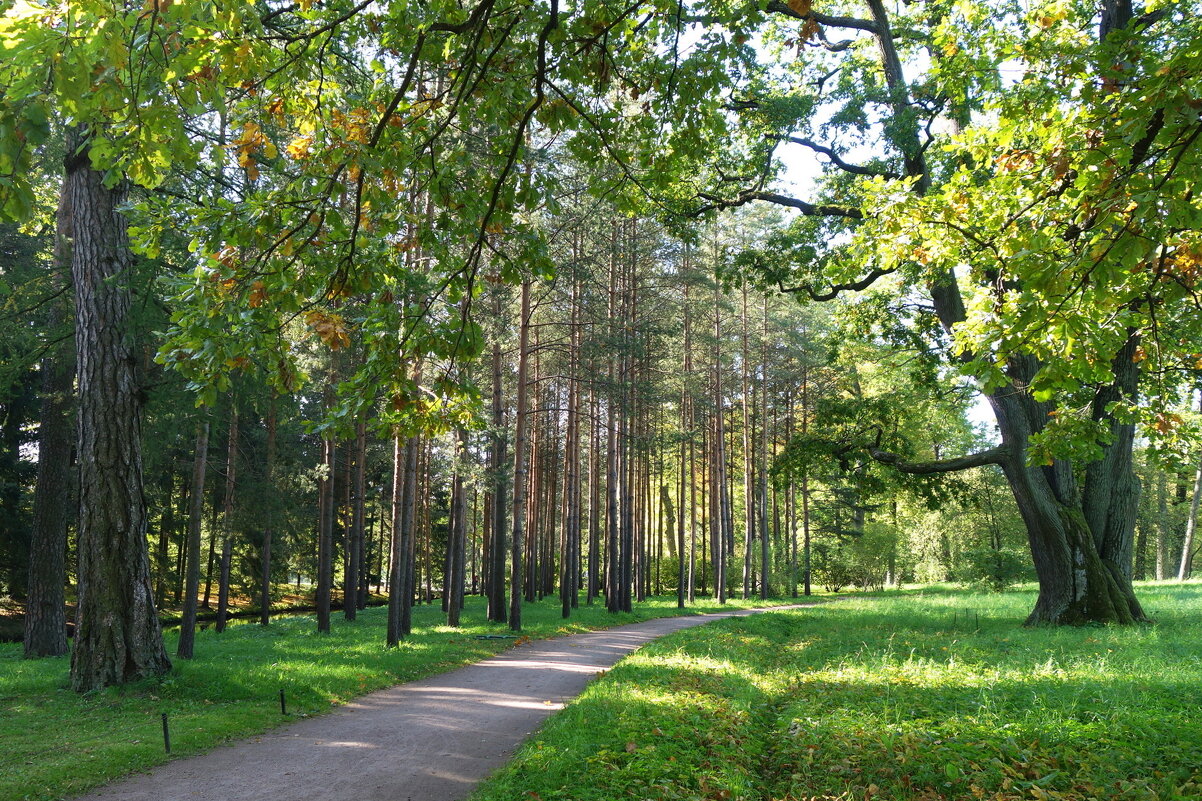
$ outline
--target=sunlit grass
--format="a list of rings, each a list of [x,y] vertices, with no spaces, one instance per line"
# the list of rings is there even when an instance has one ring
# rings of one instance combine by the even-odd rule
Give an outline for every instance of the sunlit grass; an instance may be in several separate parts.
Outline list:
[[[729,620],[674,634],[628,658],[545,726],[511,764],[473,797],[477,801],[512,799],[739,799],[773,801],[859,801],[863,799],[1202,799],[1202,584],[1140,586],[1139,594],[1155,626],[1025,629],[1020,626],[1035,599],[1032,589],[1001,595],[972,594],[946,587],[844,601],[811,609]]]
[[[219,635],[211,630],[197,632],[194,660],[176,660],[171,673],[159,679],[81,696],[68,689],[69,659],[23,660],[19,643],[0,646],[0,800],[55,799],[76,794],[116,777],[166,761],[159,715],[168,713],[173,756],[197,753],[228,739],[249,736],[288,720],[279,711],[279,690],[284,689],[290,717],[318,714],[367,692],[473,662],[513,645],[511,639],[477,639],[479,635],[509,634],[504,625],[486,623],[482,598],[468,598],[461,629],[448,628],[438,606],[420,606],[414,610],[414,634],[394,650],[385,649],[386,608],[361,611],[357,622],[348,623],[335,613],[330,634],[317,634],[313,616],[278,617],[266,628],[252,624],[236,625]],[[638,605],[634,613],[610,615],[602,606],[581,606],[568,621],[561,618],[558,598],[524,606],[522,636],[539,638],[677,614],[674,598],[657,598]],[[714,611],[719,607],[701,602],[687,613]],[[178,634],[167,633],[168,653],[174,653]],[[733,601],[726,609],[757,604]]]

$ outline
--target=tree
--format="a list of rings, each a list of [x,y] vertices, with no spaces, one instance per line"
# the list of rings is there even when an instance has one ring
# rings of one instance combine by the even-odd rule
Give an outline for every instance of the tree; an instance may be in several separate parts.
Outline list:
[[[70,496],[70,470],[72,446],[74,351],[71,340],[61,332],[69,316],[65,304],[51,301],[46,327],[50,336],[63,337],[59,343],[50,344],[41,366],[42,376],[38,471],[35,490],[29,561],[29,574],[23,646],[25,656],[62,656],[68,652],[65,604],[67,530],[71,506],[63,501]],[[71,254],[71,212],[66,193],[60,192],[53,257],[54,284],[63,292],[70,284]]]
[[[1099,37],[1082,37],[1092,18],[1047,6],[1013,18],[973,5],[935,3],[889,13],[878,0],[865,0],[863,17],[818,12],[807,3],[769,3],[768,15],[784,22],[770,32],[795,90],[785,89],[762,69],[734,104],[757,126],[745,152],[759,181],[737,192],[700,192],[709,208],[764,201],[795,209],[803,218],[748,260],[760,276],[818,301],[882,286],[904,305],[913,292],[925,295],[928,314],[910,315],[914,333],[978,383],[998,417],[1001,445],[959,457],[916,463],[869,444],[869,455],[910,474],[927,475],[994,463],[1004,471],[1023,517],[1041,589],[1030,623],[1134,622],[1145,617],[1131,588],[1131,552],[1137,485],[1130,462],[1137,417],[1150,418],[1155,434],[1158,402],[1140,403],[1140,380],[1159,324],[1185,334],[1194,304],[1164,268],[1192,260],[1193,205],[1172,200],[1191,195],[1182,183],[1197,155],[1185,98],[1167,77],[1182,75],[1162,24],[1179,12],[1169,7],[1137,20],[1124,2],[1107,2]],[[824,158],[826,176],[810,201],[766,189],[764,160],[780,145],[796,146]],[[1010,56],[1026,66],[1026,77],[1015,87],[1003,87],[995,67]],[[880,144],[866,163],[853,163],[846,151],[867,138]],[[1152,85],[1163,86],[1168,100],[1150,107],[1136,99]],[[1160,348],[1161,358],[1181,359],[1181,348]],[[973,117],[985,102],[994,116]]]
[[[76,306],[76,362],[78,366],[80,515],[78,527],[79,593],[76,644],[72,656],[72,686],[79,692],[162,673],[170,668],[154,603],[146,541],[146,512],[142,495],[140,427],[142,396],[134,371],[137,362],[127,328],[133,256],[128,246],[125,220],[120,210],[125,194],[105,184],[103,175],[91,165],[86,132],[81,132],[69,148],[64,185],[73,219],[72,271]]]

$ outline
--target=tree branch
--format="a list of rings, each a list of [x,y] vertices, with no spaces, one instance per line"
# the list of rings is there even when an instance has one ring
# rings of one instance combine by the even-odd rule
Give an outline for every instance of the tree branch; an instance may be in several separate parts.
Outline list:
[[[788,5],[780,0],[771,0],[766,7],[766,11],[779,14],[801,20],[812,20],[818,24],[831,27],[856,29],[875,34],[879,34],[879,28],[873,21],[858,18],[830,15],[812,11],[806,14],[800,14]]]
[[[1009,457],[1009,450],[1003,445],[988,450],[952,459],[918,463],[903,462],[899,455],[873,448],[869,448],[869,453],[875,461],[889,465],[905,473],[915,475],[927,475],[952,472],[988,465],[1001,465]]]
[[[818,292],[810,285],[800,285],[795,287],[787,288],[778,282],[778,288],[782,293],[789,294],[804,292],[815,302],[826,302],[834,299],[843,292],[850,291],[860,291],[867,288],[880,278],[896,271],[893,267],[885,269],[873,269],[863,279],[853,282],[831,285],[830,291]]]
[[[742,206],[757,200],[793,208],[808,216],[831,216],[852,219],[864,219],[864,214],[858,208],[823,204],[813,204],[777,193],[761,190],[746,190],[733,199],[722,199],[710,194],[700,194],[701,198],[711,202],[689,215],[695,217],[715,209],[722,209]]]
[[[793,136],[781,136],[777,138],[790,143],[801,145],[813,151],[827,156],[833,165],[846,172],[858,175],[877,177],[882,177],[895,180],[900,179],[901,175],[893,172],[868,168],[846,162],[832,149],[806,138]]]

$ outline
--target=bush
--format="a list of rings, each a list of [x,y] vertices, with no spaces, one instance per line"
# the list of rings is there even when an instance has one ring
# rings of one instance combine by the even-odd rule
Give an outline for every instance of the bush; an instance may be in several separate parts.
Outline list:
[[[1029,554],[1015,550],[1005,548],[998,550],[986,547],[969,550],[962,554],[963,564],[955,577],[972,587],[993,592],[1002,592],[1014,585],[1031,578],[1032,568]]]

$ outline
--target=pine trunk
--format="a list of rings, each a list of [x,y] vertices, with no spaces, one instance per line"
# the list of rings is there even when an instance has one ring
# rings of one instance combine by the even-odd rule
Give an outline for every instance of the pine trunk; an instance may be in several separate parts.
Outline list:
[[[199,425],[196,438],[192,479],[189,495],[189,516],[185,552],[185,568],[186,574],[184,582],[183,609],[177,653],[180,658],[193,658],[193,653],[200,578],[199,570],[205,477],[206,473],[209,430],[209,421],[206,415]]]
[[[65,340],[48,351],[41,364],[42,380],[37,476],[34,493],[23,651],[26,658],[66,655],[68,651],[65,602],[67,529],[69,509],[73,411],[74,353],[69,340]],[[62,288],[68,284],[71,267],[72,222],[65,184],[57,210],[53,285]],[[52,334],[67,322],[65,303],[51,302],[45,328]]]
[[[142,391],[134,371],[137,361],[131,340],[130,317],[133,256],[129,248],[125,220],[119,210],[125,199],[123,190],[106,188],[103,174],[92,169],[87,151],[69,147],[64,187],[72,213],[74,237],[72,268],[76,309],[76,361],[78,369],[78,437],[79,489],[77,626],[71,669],[71,686],[80,693],[160,674],[170,669],[153,598],[146,536],[147,520],[143,489],[141,446]]]

